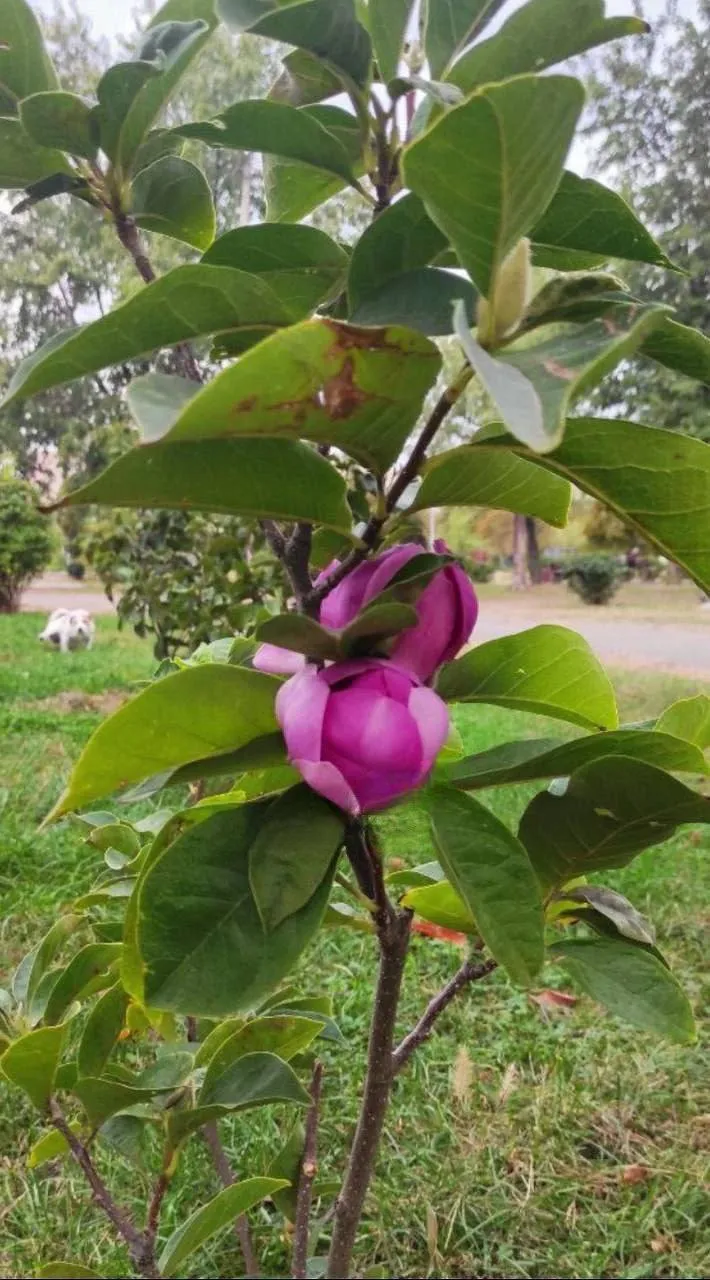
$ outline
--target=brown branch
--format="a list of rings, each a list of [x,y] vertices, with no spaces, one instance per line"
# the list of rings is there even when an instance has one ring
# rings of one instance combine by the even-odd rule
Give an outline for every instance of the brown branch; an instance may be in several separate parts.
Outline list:
[[[153,1247],[157,1233],[163,1200],[168,1189],[170,1180],[165,1168],[164,1168],[157,1179],[148,1210],[146,1221],[146,1233]]]
[[[91,1188],[95,1202],[99,1205],[127,1246],[133,1263],[140,1274],[150,1280],[161,1275],[156,1267],[152,1243],[146,1234],[138,1230],[125,1210],[118,1205],[97,1170],[86,1146],[70,1127],[56,1098],[49,1099],[49,1115],[55,1128],[62,1134],[75,1160],[84,1174]]]
[[[312,539],[312,524],[300,521],[295,526],[291,535],[286,544],[284,558],[284,564],[289,576],[299,608],[302,612],[313,615],[314,610],[309,600],[313,585],[309,569]]]
[[[313,1187],[317,1171],[317,1146],[323,1067],[321,1061],[315,1061],[310,1086],[311,1105],[307,1116],[304,1147],[300,1168],[294,1228],[294,1237],[292,1261],[292,1277],[296,1280],[306,1280],[309,1247],[309,1229]]]
[[[211,1121],[202,1126],[202,1132],[211,1153],[214,1166],[224,1187],[229,1187],[238,1181],[226,1156],[215,1121]],[[240,1214],[234,1221],[234,1233],[241,1249],[247,1273],[250,1277],[259,1277],[261,1273],[258,1260],[253,1247],[248,1221],[245,1214]]]
[[[472,982],[482,979],[497,967],[494,960],[475,962],[467,959],[448,983],[431,1000],[422,1016],[409,1034],[404,1038],[393,1052],[392,1058],[394,1074],[398,1074],[408,1062],[413,1053],[430,1035],[439,1016],[462,990]]]

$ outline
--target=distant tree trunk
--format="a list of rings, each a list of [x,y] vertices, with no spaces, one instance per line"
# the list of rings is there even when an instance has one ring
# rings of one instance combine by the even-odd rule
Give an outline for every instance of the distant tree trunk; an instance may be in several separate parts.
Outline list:
[[[527,590],[531,585],[531,580],[528,559],[528,534],[526,517],[515,514],[513,524],[513,587],[518,590]]]
[[[525,517],[527,544],[527,560],[529,577],[532,583],[536,584],[541,581],[542,571],[536,521],[534,517]]]

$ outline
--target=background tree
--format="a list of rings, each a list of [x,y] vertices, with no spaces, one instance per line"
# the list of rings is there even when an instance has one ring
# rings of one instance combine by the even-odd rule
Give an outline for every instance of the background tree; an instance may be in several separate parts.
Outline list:
[[[37,509],[35,494],[31,486],[20,479],[0,478],[0,612],[13,612],[18,608],[21,592],[30,580],[48,564],[52,551],[52,527]]]

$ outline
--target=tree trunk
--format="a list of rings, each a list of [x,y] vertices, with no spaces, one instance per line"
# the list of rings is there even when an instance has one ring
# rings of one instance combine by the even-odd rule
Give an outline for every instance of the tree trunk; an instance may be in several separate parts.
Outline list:
[[[542,573],[542,568],[540,560],[540,553],[537,530],[537,523],[534,517],[525,517],[527,544],[527,560],[529,577],[533,584],[537,584],[541,581]]]
[[[526,517],[521,515],[515,515],[513,519],[513,585],[516,590],[527,590],[531,585],[531,579],[528,558],[528,535]]]

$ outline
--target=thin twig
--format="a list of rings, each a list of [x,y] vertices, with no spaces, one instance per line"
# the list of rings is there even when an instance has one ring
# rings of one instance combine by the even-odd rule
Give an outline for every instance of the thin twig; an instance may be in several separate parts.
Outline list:
[[[214,1166],[224,1187],[229,1187],[238,1181],[226,1156],[215,1121],[210,1121],[202,1127],[203,1134],[211,1153]],[[259,1277],[261,1273],[258,1260],[253,1247],[248,1221],[245,1214],[240,1214],[234,1221],[234,1232],[241,1249],[247,1273],[250,1277]]]
[[[313,585],[309,569],[313,529],[311,523],[299,522],[294,527],[293,531],[286,544],[283,562],[290,579],[299,608],[302,612],[312,615],[316,611],[309,601]]]
[[[53,1097],[49,1099],[49,1115],[55,1128],[62,1134],[74,1158],[84,1174],[92,1190],[94,1199],[104,1212],[128,1248],[133,1263],[142,1276],[152,1280],[160,1274],[156,1266],[151,1242],[147,1236],[138,1229],[124,1209],[118,1205],[97,1170],[87,1148],[68,1123],[57,1099]]]
[[[170,1180],[165,1168],[163,1168],[156,1182],[146,1218],[146,1234],[153,1246],[157,1234],[163,1200],[168,1189]]]
[[[313,1068],[310,1088],[311,1104],[306,1121],[305,1140],[297,1192],[292,1261],[292,1277],[296,1280],[306,1280],[309,1248],[309,1228],[313,1186],[317,1171],[317,1146],[323,1067],[321,1061],[316,1061]]]
[[[482,979],[496,968],[496,962],[492,960],[477,962],[466,960],[452,978],[431,1000],[422,1016],[409,1034],[404,1038],[393,1052],[392,1058],[394,1073],[399,1073],[407,1063],[414,1052],[430,1035],[439,1016],[462,990],[472,982]]]

